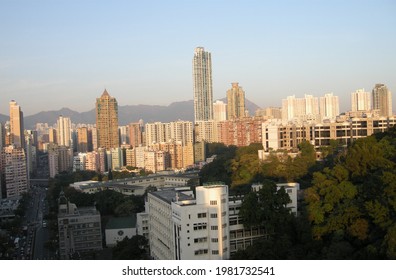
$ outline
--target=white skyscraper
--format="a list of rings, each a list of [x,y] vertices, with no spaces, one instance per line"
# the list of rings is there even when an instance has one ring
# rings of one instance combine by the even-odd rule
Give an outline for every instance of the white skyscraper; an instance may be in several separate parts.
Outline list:
[[[354,92],[351,93],[351,111],[354,112],[363,111],[367,111],[371,110],[371,102],[370,93],[365,91],[364,89],[359,89]]]
[[[223,121],[227,120],[227,103],[226,105],[223,101],[217,100],[213,105],[214,121]]]
[[[333,93],[329,93],[324,96],[325,97],[320,97],[320,114],[322,119],[335,119],[339,114],[339,100],[338,96],[334,96]]]
[[[58,129],[57,133],[58,141],[58,145],[61,146],[71,147],[72,142],[71,137],[71,122],[70,118],[66,117],[63,117],[62,115],[60,116],[59,117],[57,123],[57,129]]]
[[[284,122],[293,121],[299,121],[316,120],[319,114],[319,105],[318,98],[311,95],[305,95],[304,98],[296,98],[294,94],[293,96],[289,96],[285,99],[282,100],[282,119]]]
[[[203,47],[196,47],[195,50],[193,60],[193,80],[194,102],[194,112],[195,122],[202,121],[213,120],[213,100],[212,77],[211,53],[205,51]]]

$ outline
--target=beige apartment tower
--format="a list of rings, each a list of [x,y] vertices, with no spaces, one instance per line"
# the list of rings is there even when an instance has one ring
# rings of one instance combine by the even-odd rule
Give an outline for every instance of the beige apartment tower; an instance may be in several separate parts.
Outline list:
[[[374,110],[379,110],[379,115],[383,117],[389,117],[393,115],[392,110],[392,100],[391,91],[383,84],[376,84],[373,90],[372,91],[372,105]]]
[[[9,103],[10,117],[10,144],[12,144],[17,148],[24,148],[24,133],[23,116],[23,112],[22,112],[20,107],[17,103],[17,102],[13,100]]]
[[[237,119],[241,118],[245,116],[245,93],[242,89],[237,82],[233,83],[232,82],[232,87],[227,92],[227,118],[228,120]]]
[[[98,147],[109,149],[119,147],[118,119],[118,104],[115,98],[110,96],[106,89],[102,95],[102,96],[96,100],[96,125],[97,131]]]

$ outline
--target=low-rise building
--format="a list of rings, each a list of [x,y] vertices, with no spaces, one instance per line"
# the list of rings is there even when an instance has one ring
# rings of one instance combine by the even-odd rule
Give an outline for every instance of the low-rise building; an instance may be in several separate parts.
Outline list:
[[[75,204],[69,202],[64,195],[62,190],[59,200],[58,223],[59,245],[59,251],[60,259],[66,260],[69,259],[76,259],[81,258],[82,254],[100,250],[102,250],[102,241],[101,218],[99,211],[94,206],[90,207],[82,207],[78,208]]]
[[[111,247],[116,246],[118,241],[119,242],[126,238],[131,238],[137,234],[136,221],[136,216],[129,216],[127,217],[114,217],[110,219],[106,225],[105,234],[106,246]]]
[[[217,260],[228,259],[239,250],[245,249],[259,239],[266,238],[267,234],[265,227],[245,227],[239,213],[243,200],[241,196],[235,197],[229,195],[227,185],[218,183],[196,187],[195,191],[196,196],[187,188],[180,188],[166,189],[148,194],[145,213],[139,213],[140,219],[138,223],[138,229],[146,220],[149,228],[148,236],[150,248],[150,254],[153,259],[170,260],[193,260],[212,259]],[[292,212],[297,214],[297,193],[299,189],[299,184],[295,183],[277,184],[278,188],[284,187],[292,201],[288,206]],[[252,190],[258,190],[262,186],[258,184],[252,186]]]

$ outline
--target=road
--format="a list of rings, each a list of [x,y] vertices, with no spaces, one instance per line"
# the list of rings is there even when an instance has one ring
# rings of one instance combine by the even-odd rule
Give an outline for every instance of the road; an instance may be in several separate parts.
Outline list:
[[[48,208],[46,204],[46,191],[44,187],[35,186],[31,188],[30,192],[31,194],[31,198],[28,205],[28,208],[25,215],[23,223],[26,229],[26,237],[20,243],[21,247],[18,251],[18,259],[30,259],[39,260],[52,259],[53,257],[45,246],[46,243],[49,239],[49,231],[47,227],[43,227],[44,216],[48,213]]]

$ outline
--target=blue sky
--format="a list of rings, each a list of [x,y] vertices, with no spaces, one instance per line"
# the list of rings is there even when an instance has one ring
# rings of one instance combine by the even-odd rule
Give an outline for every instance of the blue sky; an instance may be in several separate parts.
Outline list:
[[[45,110],[55,110],[65,107],[81,112],[94,108],[95,100],[106,88],[111,95],[117,98],[119,105],[153,104],[158,105],[167,105],[175,101],[192,100],[192,59],[195,47],[202,46],[212,53],[214,99],[224,98],[232,82],[239,82],[245,91],[246,97],[261,107],[281,106],[281,100],[290,94],[302,98],[306,93],[319,97],[331,91],[340,97],[342,111],[350,110],[350,93],[362,87],[370,92],[376,83],[385,83],[395,96],[396,90],[396,1],[304,1],[254,1],[250,0],[232,1],[87,1],[39,1],[0,0],[0,113],[8,115],[8,102],[14,98],[27,116]]]

